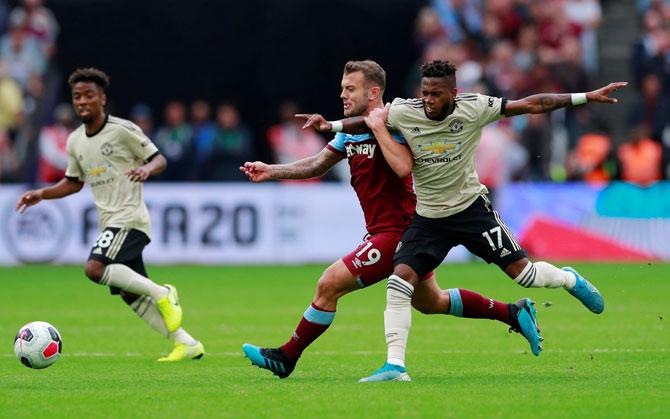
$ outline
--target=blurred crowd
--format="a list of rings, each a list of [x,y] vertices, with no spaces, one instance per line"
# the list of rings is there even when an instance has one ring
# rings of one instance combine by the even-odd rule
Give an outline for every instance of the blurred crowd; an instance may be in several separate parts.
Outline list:
[[[628,116],[626,137],[617,141],[603,116],[590,106],[570,108],[543,115],[528,115],[502,120],[484,128],[477,164],[482,181],[493,189],[508,181],[553,181],[580,180],[599,182],[620,179],[645,185],[670,176],[669,156],[670,144],[670,35],[670,0],[640,0],[637,5],[642,29],[631,54],[632,88],[636,93],[635,103],[626,103]],[[565,93],[586,91],[599,87],[597,78],[599,71],[598,33],[607,3],[596,0],[434,0],[419,12],[416,22],[415,38],[422,53],[421,62],[437,59],[448,59],[457,66],[457,82],[460,91],[481,93],[514,99],[541,92]],[[406,95],[418,95],[418,75],[413,72],[406,81]]]
[[[600,182],[620,179],[644,185],[670,177],[670,0],[637,0],[640,30],[631,50],[631,86],[636,100],[620,104],[627,107],[627,130],[625,138],[614,138],[606,119],[592,105],[563,109],[549,114],[529,115],[501,120],[484,128],[476,160],[481,180],[493,190],[508,181],[579,181]],[[514,99],[541,92],[563,93],[588,91],[599,86],[598,34],[608,0],[433,0],[416,15],[415,38],[421,57],[405,79],[405,96],[419,96],[418,64],[435,59],[447,59],[457,66],[458,89],[464,92],[477,92]],[[58,98],[67,100],[63,78],[54,66],[59,28],[57,20],[41,0],[22,0],[11,10],[6,0],[0,0],[0,182],[53,182],[61,177],[67,162],[65,140],[77,123],[69,104],[58,104]],[[253,138],[253,133],[233,102],[213,104],[201,99],[188,103],[175,99],[159,110],[138,102],[126,116],[139,125],[161,150],[170,163],[160,179],[167,181],[244,181],[238,169],[241,162],[259,158],[259,144],[270,150],[275,163],[286,163],[312,155],[324,147],[328,139],[312,131],[301,130],[301,123],[292,116],[301,109],[290,100],[279,105],[276,124],[269,128],[262,139]],[[347,167],[340,166],[327,180],[348,180]]]
[[[63,162],[45,163],[43,168],[40,159],[50,160],[53,145],[59,147],[58,143],[66,138],[64,131],[47,126],[53,119],[54,110],[62,117],[68,116],[70,126],[72,122],[72,111],[68,108],[56,107],[61,82],[61,77],[54,65],[57,52],[56,42],[60,28],[54,14],[43,4],[42,0],[23,0],[15,7],[11,9],[7,0],[0,0],[0,182],[21,181],[34,181],[37,177],[37,169],[49,171]],[[53,137],[60,137],[57,142]],[[57,165],[48,168],[49,164]]]

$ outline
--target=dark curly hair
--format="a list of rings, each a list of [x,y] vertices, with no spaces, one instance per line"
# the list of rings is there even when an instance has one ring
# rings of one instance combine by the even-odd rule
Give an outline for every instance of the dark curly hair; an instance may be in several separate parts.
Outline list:
[[[109,76],[102,71],[95,68],[91,67],[89,68],[78,68],[70,75],[68,79],[68,83],[71,88],[77,83],[82,82],[92,82],[96,84],[104,92],[110,84]]]
[[[448,79],[455,84],[456,78],[455,80],[456,67],[448,61],[444,60],[433,60],[435,61],[428,62],[421,65],[420,69],[421,73],[421,77],[443,77]]]

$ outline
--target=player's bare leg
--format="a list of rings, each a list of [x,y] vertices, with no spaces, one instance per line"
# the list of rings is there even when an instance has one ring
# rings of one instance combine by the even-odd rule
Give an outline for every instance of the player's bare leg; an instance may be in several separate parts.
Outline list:
[[[248,344],[242,345],[245,356],[251,360],[253,365],[263,368],[268,369],[281,378],[285,378],[290,375],[302,353],[307,347],[326,331],[335,318],[338,299],[350,292],[362,288],[341,259],[326,268],[317,284],[315,297],[304,313],[293,334],[285,344],[278,348],[263,348]]]
[[[527,287],[563,288],[576,298],[591,311],[597,314],[602,313],[604,309],[604,301],[602,295],[595,286],[576,272],[573,268],[567,267],[560,269],[544,261],[532,262],[526,258],[524,258],[510,264],[504,271],[518,284]]]

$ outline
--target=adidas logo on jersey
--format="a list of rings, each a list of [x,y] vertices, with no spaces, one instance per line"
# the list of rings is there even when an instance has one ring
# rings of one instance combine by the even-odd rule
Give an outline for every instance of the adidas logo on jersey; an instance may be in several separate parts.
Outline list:
[[[420,130],[419,127],[415,127],[411,129],[411,133],[414,134],[420,134]]]
[[[508,249],[504,248],[502,248],[500,255],[501,258],[507,256],[511,254],[511,253]]]

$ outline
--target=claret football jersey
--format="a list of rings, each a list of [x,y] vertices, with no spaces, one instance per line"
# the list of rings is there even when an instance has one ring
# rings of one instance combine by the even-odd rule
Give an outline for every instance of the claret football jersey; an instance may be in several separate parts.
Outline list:
[[[151,234],[149,214],[143,198],[143,182],[131,182],[125,172],[130,169],[143,165],[148,160],[158,153],[157,147],[144,135],[139,127],[130,121],[109,115],[104,125],[98,133],[88,136],[83,125],[73,131],[67,141],[68,163],[65,175],[70,178],[76,178],[87,183],[91,188],[97,210],[99,228],[111,227],[132,228],[142,231],[150,238]]]
[[[421,99],[395,99],[390,107],[387,124],[392,129],[398,130],[410,147],[414,157],[413,173],[417,198],[416,210],[419,215],[431,218],[440,218],[449,216],[465,210],[480,195],[488,192],[485,186],[480,183],[475,167],[475,151],[480,142],[482,127],[503,117],[505,99],[476,94],[460,94],[456,96],[454,111],[443,120],[431,120],[426,116]]]
[[[327,146],[330,151],[346,155],[350,167],[351,179],[351,184],[357,195],[364,213],[367,231],[372,234],[392,231],[403,232],[410,220],[415,208],[416,199],[414,194],[411,175],[401,178],[395,173],[385,160],[377,140],[371,133],[356,135],[337,133]],[[397,133],[392,133],[393,138],[400,143],[405,144],[404,139]]]

